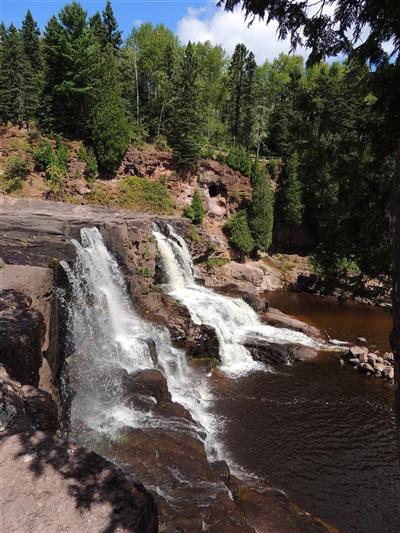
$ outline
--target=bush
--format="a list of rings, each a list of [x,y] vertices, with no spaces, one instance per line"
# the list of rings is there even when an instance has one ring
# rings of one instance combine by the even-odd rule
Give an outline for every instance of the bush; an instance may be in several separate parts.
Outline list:
[[[255,244],[249,227],[247,214],[246,210],[240,210],[230,217],[223,228],[227,233],[229,238],[230,244],[243,255],[251,252],[254,248]]]
[[[21,189],[23,185],[23,182],[28,175],[30,171],[29,167],[27,162],[21,158],[17,157],[12,159],[5,173],[4,178],[4,188],[6,192],[10,192],[16,190]]]
[[[45,177],[52,187],[52,188],[56,189],[60,187],[63,180],[65,176],[65,169],[57,163],[51,163],[47,168]]]
[[[34,151],[35,165],[36,169],[40,171],[46,171],[47,167],[55,162],[55,155],[52,147],[50,141],[46,141],[42,140]]]
[[[204,219],[205,211],[201,198],[199,191],[196,189],[193,196],[191,205],[184,209],[184,216],[190,219],[193,223],[197,225],[201,225]]]
[[[228,155],[227,162],[230,167],[241,172],[243,174],[247,176],[251,176],[252,166],[252,160],[249,152],[244,148],[239,146],[235,146],[230,148]]]
[[[88,149],[82,144],[78,152],[78,158],[85,163],[85,169],[84,174],[85,178],[89,183],[93,183],[95,181],[98,171],[97,161],[94,152],[90,148]]]
[[[56,143],[56,151],[55,156],[59,167],[61,167],[65,169],[66,170],[68,166],[69,155],[69,151],[68,147],[62,140],[61,136],[57,134]]]
[[[154,182],[134,176],[124,178],[120,185],[118,203],[124,207],[137,210],[141,212],[148,212],[158,214],[172,214],[175,207],[174,202],[166,186],[159,182]]]

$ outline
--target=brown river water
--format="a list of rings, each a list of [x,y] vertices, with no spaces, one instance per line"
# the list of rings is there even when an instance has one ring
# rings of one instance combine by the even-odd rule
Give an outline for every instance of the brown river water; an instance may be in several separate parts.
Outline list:
[[[270,373],[258,372],[234,381],[215,375],[213,379],[215,400],[214,411],[225,420],[221,438],[233,461],[246,471],[259,478],[259,482],[282,489],[294,501],[309,512],[329,521],[343,532],[374,533],[400,533],[400,477],[395,439],[395,422],[393,410],[393,389],[381,380],[362,376],[349,365],[339,366],[339,355],[326,352],[313,361],[281,367]],[[383,309],[355,304],[339,305],[337,301],[306,294],[286,293],[275,293],[267,296],[271,306],[316,326],[333,338],[353,342],[360,336],[365,337],[369,345],[383,352],[389,349],[387,338],[391,327],[391,314]]]

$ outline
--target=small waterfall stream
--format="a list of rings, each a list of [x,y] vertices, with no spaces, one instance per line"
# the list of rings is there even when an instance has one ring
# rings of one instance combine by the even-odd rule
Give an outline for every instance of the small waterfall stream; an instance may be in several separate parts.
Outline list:
[[[261,323],[258,316],[254,310],[240,298],[233,298],[221,295],[205,287],[196,284],[194,277],[194,269],[190,253],[184,239],[175,233],[171,226],[168,226],[169,237],[158,231],[153,232],[157,241],[167,280],[166,290],[169,294],[188,308],[193,321],[197,324],[206,324],[211,326],[215,329],[219,342],[222,365],[221,369],[227,374],[233,376],[243,374],[261,367],[260,363],[255,362],[245,346],[246,340],[258,340],[283,344],[291,343],[317,348],[321,344],[304,334],[284,328],[279,328]]]
[[[207,436],[205,442],[207,451],[211,457],[217,456],[215,438],[216,421],[207,409],[211,399],[204,377],[197,374],[187,365],[185,354],[172,346],[168,329],[154,326],[141,319],[131,305],[124,281],[115,260],[104,245],[100,232],[95,228],[85,228],[81,230],[81,244],[74,240],[77,256],[73,269],[65,262],[61,263],[67,274],[72,292],[72,297],[69,306],[69,324],[74,346],[74,355],[71,371],[76,377],[78,384],[71,411],[71,423],[75,428],[83,425],[101,433],[114,434],[125,427],[142,428],[167,426],[172,430],[186,422],[162,419],[149,412],[127,407],[124,402],[122,384],[124,375],[144,369],[158,368],[165,376],[172,399],[185,407],[199,426],[191,428],[199,434],[204,430]],[[153,360],[149,346],[151,342],[155,347],[157,361]]]

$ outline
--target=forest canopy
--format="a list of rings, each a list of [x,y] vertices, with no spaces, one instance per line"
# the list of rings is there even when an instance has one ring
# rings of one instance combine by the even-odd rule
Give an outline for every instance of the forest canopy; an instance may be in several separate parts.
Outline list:
[[[300,55],[282,55],[259,66],[251,50],[239,42],[230,58],[221,47],[208,42],[183,45],[165,25],[141,24],[123,41],[111,4],[108,0],[103,11],[90,17],[77,1],[66,5],[50,19],[42,33],[29,10],[20,28],[0,26],[0,119],[3,124],[36,124],[43,133],[81,139],[95,160],[91,166],[104,175],[113,175],[129,144],[153,143],[162,148],[170,148],[179,166],[195,169],[201,157],[220,157],[252,179],[253,192],[251,204],[244,204],[228,226],[237,243],[246,243],[241,252],[249,253],[254,247],[264,251],[273,246],[273,220],[291,227],[305,226],[314,238],[313,257],[318,268],[327,276],[336,275],[350,267],[369,277],[388,275],[390,266],[388,231],[389,200],[400,111],[395,105],[399,83],[399,61],[379,55],[379,61],[373,69],[360,57],[326,63],[316,54],[308,67]]]

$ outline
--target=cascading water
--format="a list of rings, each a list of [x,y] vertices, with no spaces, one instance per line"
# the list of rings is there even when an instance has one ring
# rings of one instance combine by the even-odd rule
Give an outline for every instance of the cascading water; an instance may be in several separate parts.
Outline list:
[[[316,348],[320,346],[316,341],[302,333],[283,328],[278,328],[261,323],[255,311],[241,299],[226,297],[195,283],[194,270],[190,253],[184,239],[175,233],[171,226],[168,226],[169,237],[158,231],[153,232],[156,239],[167,279],[166,289],[169,294],[187,307],[195,324],[206,324],[214,327],[219,341],[222,365],[221,369],[228,374],[238,375],[260,368],[260,363],[255,362],[245,346],[245,341],[258,340],[283,344],[299,344]]]
[[[127,407],[124,403],[122,383],[124,375],[144,369],[159,368],[166,378],[173,401],[180,403],[190,412],[193,418],[206,432],[206,448],[210,456],[215,457],[217,448],[213,437],[216,427],[216,421],[206,409],[211,398],[203,377],[195,374],[187,364],[185,354],[172,346],[168,330],[154,326],[140,319],[130,303],[125,284],[116,262],[104,245],[100,232],[95,228],[85,228],[81,230],[81,244],[73,240],[77,255],[73,269],[65,262],[61,263],[67,274],[73,295],[69,304],[69,318],[74,348],[74,357],[71,371],[78,383],[71,411],[71,422],[74,427],[86,426],[98,432],[112,434],[125,427],[139,428],[168,426],[170,430],[183,425],[186,421],[173,421],[160,418],[149,412]],[[149,347],[149,342],[156,346],[157,361],[153,361]],[[197,425],[191,429],[199,434]]]

